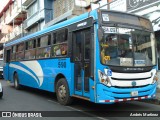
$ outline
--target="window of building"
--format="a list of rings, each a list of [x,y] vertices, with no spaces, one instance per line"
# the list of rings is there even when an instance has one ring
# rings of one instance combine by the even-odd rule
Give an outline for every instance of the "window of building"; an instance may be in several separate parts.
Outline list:
[[[39,8],[38,10],[38,3],[36,2],[34,3],[29,7],[27,11],[28,17],[32,16],[34,14],[37,12],[38,12]]]
[[[31,34],[40,30],[41,30],[40,25],[40,23],[33,25],[33,27],[29,29],[28,30],[28,34]]]
[[[13,4],[13,8],[14,10],[17,6],[17,2],[19,1],[15,0],[14,0]]]

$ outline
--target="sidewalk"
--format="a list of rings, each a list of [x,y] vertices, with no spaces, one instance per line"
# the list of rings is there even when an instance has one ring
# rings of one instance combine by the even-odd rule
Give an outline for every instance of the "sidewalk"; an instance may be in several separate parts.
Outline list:
[[[156,72],[159,74],[157,74],[159,79],[158,80],[157,91],[156,95],[156,99],[159,105],[160,103],[160,71]]]
[[[157,76],[158,74],[158,79],[159,77],[158,82],[156,94],[156,98],[155,99],[151,99],[141,100],[144,102],[155,104],[156,104],[160,105],[160,71],[159,69]]]
[[[157,88],[156,98],[160,100],[160,89]]]
[[[159,104],[160,106],[160,89],[158,88],[157,87],[156,99],[155,100],[156,104]]]
[[[147,100],[143,100],[144,102],[148,102],[154,104],[159,104],[160,106],[160,71],[159,69],[157,76],[158,74],[158,79],[159,77],[158,82],[156,96],[156,98],[154,99]]]
[[[147,99],[141,101],[144,102],[145,102],[153,104],[160,105],[160,89],[158,90],[157,88],[156,98],[152,99]]]

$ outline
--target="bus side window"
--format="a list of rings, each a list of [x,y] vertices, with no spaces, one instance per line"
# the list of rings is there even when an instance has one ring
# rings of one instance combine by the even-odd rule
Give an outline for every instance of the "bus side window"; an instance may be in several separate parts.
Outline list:
[[[54,33],[53,34],[53,39],[52,43],[55,44],[56,44],[56,35],[58,34]]]
[[[51,35],[49,33],[48,38],[48,45],[51,45]]]
[[[11,49],[8,50],[4,49],[4,62],[7,63],[11,61]]]
[[[57,39],[56,43],[59,43],[66,42],[68,37],[68,30],[67,29],[63,29],[57,32]]]
[[[40,47],[40,38],[38,38],[37,43],[37,47]]]
[[[29,40],[31,41],[28,41],[28,49],[32,49],[33,47],[33,40]]]
[[[25,59],[35,59],[36,48],[35,50],[36,46],[36,39],[32,40],[30,40],[26,42],[26,46],[25,55]]]
[[[68,45],[67,46],[68,34],[68,29],[61,29],[63,30],[59,30],[56,34],[54,32],[53,43],[52,52],[52,56],[56,57],[59,56],[63,56],[67,55]]]
[[[25,50],[28,50],[28,42],[26,42],[26,45],[25,48],[26,46]]]
[[[17,45],[16,59],[17,60],[23,60],[24,58],[24,50],[25,46],[24,48],[24,42],[20,43]]]
[[[36,48],[36,40],[37,39],[33,40],[33,48]]]
[[[50,52],[51,46],[50,48],[51,42],[51,34],[47,34],[49,35],[42,36],[42,37],[38,39],[38,46],[39,48],[37,50],[36,56],[38,59],[42,58],[46,58],[50,57]]]
[[[16,53],[16,48],[17,48],[15,44],[13,47],[12,45],[11,56],[11,61],[15,61]]]

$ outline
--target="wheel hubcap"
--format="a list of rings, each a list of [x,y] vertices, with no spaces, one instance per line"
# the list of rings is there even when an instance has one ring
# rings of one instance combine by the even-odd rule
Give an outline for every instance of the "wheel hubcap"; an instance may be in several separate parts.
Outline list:
[[[58,92],[60,99],[64,100],[66,97],[66,89],[64,85],[61,85],[58,90]]]
[[[15,77],[15,87],[17,87],[18,83],[17,84],[17,79]]]

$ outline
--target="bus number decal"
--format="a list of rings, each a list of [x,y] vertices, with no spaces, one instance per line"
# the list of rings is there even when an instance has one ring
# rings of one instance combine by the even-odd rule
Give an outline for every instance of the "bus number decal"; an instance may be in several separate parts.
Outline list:
[[[66,68],[66,62],[58,62],[58,68]]]
[[[103,25],[102,29],[103,27],[104,33],[117,33],[116,27],[104,27]]]

